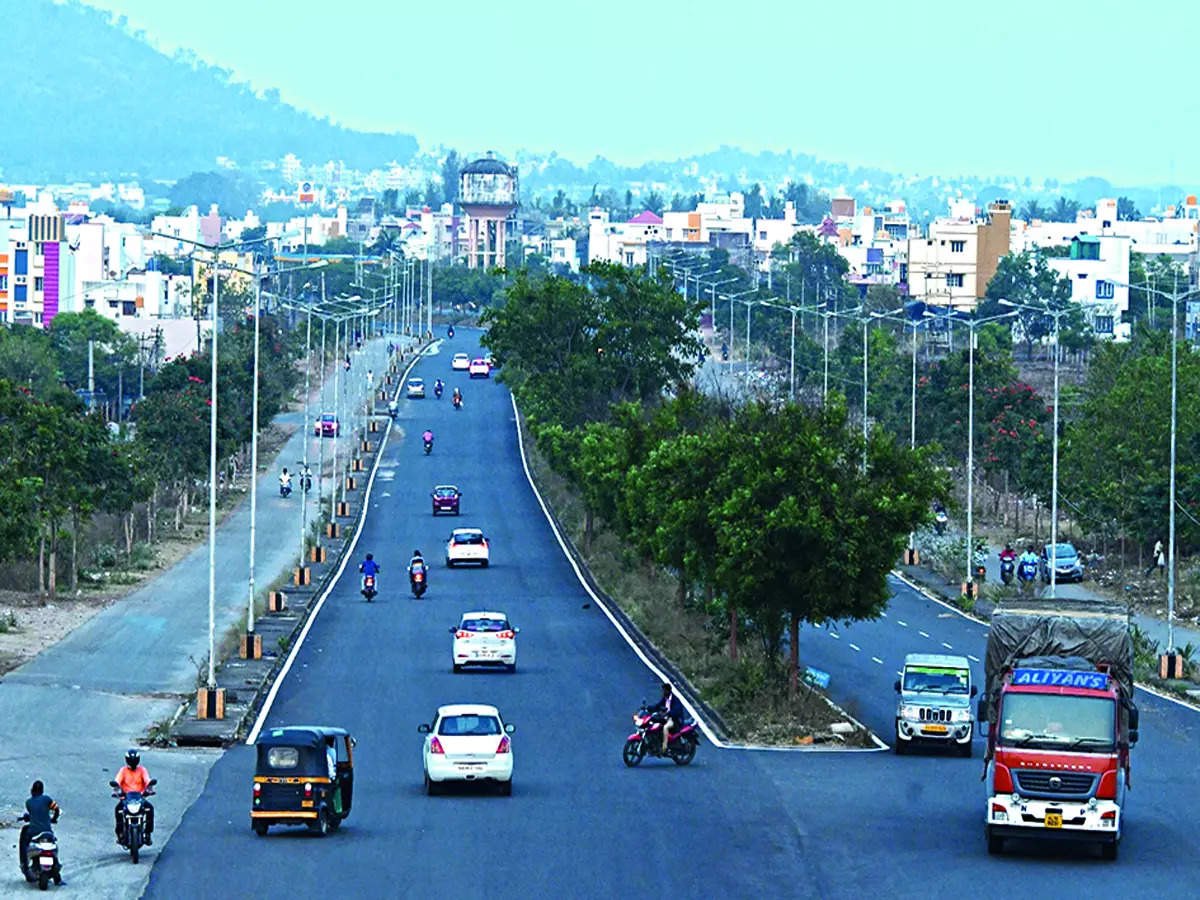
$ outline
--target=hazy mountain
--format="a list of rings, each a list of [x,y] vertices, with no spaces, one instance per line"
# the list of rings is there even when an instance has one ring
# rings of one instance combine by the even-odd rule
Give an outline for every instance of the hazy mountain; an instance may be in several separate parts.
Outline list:
[[[351,166],[373,167],[394,159],[405,162],[418,150],[412,135],[368,133],[345,129],[280,101],[273,90],[260,97],[247,85],[230,81],[230,71],[207,64],[185,51],[168,58],[109,14],[74,1],[61,5],[45,0],[4,0],[4,49],[0,53],[0,83],[5,84],[4,142],[0,149],[0,175],[7,180],[87,180],[124,175],[176,178],[195,170],[211,170],[218,155],[246,164],[261,160],[275,160],[292,151],[309,163],[341,159]]]

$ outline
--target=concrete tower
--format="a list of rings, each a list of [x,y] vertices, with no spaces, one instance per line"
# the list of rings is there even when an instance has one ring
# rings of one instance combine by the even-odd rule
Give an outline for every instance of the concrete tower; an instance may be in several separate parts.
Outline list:
[[[469,268],[505,267],[506,220],[518,203],[517,170],[494,158],[493,153],[489,151],[486,157],[475,160],[462,168],[460,176],[459,203],[467,213],[467,255]]]

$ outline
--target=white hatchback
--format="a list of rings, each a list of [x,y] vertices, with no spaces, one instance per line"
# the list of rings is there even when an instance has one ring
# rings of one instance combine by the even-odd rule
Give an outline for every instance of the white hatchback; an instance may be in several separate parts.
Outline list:
[[[455,353],[451,360],[452,370],[461,371],[465,371],[469,369],[471,360],[467,353]]]
[[[508,672],[515,672],[517,652],[516,639],[519,629],[511,625],[503,612],[476,611],[463,613],[458,626],[449,629],[454,636],[452,643],[452,671],[458,674],[465,665],[477,665],[504,666]]]
[[[489,378],[491,368],[487,360],[481,358],[477,358],[470,361],[468,368],[470,378],[480,377],[485,378]]]
[[[438,794],[445,782],[488,782],[497,784],[502,794],[508,796],[512,790],[513,756],[510,736],[515,730],[514,726],[504,724],[496,707],[476,704],[458,704],[439,707],[432,723],[419,725],[418,732],[425,735],[423,751],[424,786],[428,795]]]
[[[452,531],[446,545],[445,558],[446,566],[450,568],[459,563],[477,563],[486,569],[489,565],[489,543],[481,530],[477,528],[457,528]]]

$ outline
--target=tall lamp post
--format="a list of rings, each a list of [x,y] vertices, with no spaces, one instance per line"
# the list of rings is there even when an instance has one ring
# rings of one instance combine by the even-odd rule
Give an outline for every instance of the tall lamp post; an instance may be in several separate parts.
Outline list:
[[[968,420],[967,483],[966,583],[970,591],[974,583],[973,574],[973,498],[974,426],[974,353],[977,331],[980,326],[1012,317],[1018,314],[1014,311],[981,319],[949,318],[950,324],[961,324],[968,328],[969,336],[969,379]]]
[[[1176,474],[1177,452],[1177,399],[1178,395],[1177,374],[1178,302],[1200,294],[1200,290],[1168,292],[1142,285],[1140,289],[1152,294],[1169,299],[1172,305],[1171,354],[1170,449],[1169,476],[1169,528],[1167,552],[1168,560],[1168,610],[1166,655],[1172,658],[1175,654],[1174,628],[1175,612],[1176,560],[1175,550],[1176,538]],[[1133,287],[1129,284],[1113,281],[1116,285],[1128,288]]]

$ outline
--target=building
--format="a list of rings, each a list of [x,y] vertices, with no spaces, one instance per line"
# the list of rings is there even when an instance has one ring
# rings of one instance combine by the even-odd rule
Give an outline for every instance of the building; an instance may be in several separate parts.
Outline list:
[[[1166,255],[1179,264],[1187,262],[1197,253],[1197,229],[1200,224],[1200,205],[1193,194],[1177,207],[1169,207],[1162,218],[1148,217],[1135,220],[1119,220],[1117,214],[1117,201],[1112,198],[1101,199],[1094,210],[1079,210],[1074,222],[1053,222],[1036,219],[1030,222],[1014,221],[1012,231],[1013,251],[1027,251],[1037,247],[1068,246],[1076,235],[1116,236],[1129,239],[1131,252],[1151,256]]]
[[[1069,254],[1066,258],[1046,257],[1047,265],[1071,281],[1071,300],[1084,308],[1085,315],[1097,337],[1127,340],[1130,335],[1130,325],[1121,321],[1129,306],[1129,291],[1128,287],[1130,256],[1132,242],[1130,238],[1114,235],[1096,235],[1080,234],[1071,239]]]
[[[936,219],[930,223],[926,237],[909,237],[907,251],[908,292],[912,297],[934,305],[948,306],[969,311],[984,297],[988,283],[995,274],[999,260],[1010,251],[1011,205],[1002,199],[989,205],[987,218],[978,218],[973,203],[955,202],[951,204],[950,217]]]
[[[59,312],[65,290],[74,282],[74,256],[67,244],[63,216],[56,211],[52,213],[31,211],[25,218],[0,219],[0,322],[8,324],[24,324],[42,327],[48,325]]]
[[[589,214],[589,241],[588,248],[589,262],[602,261],[616,263],[629,267],[645,265],[648,258],[648,244],[666,241],[663,219],[647,209],[622,224],[609,221],[609,211],[594,207]]]

